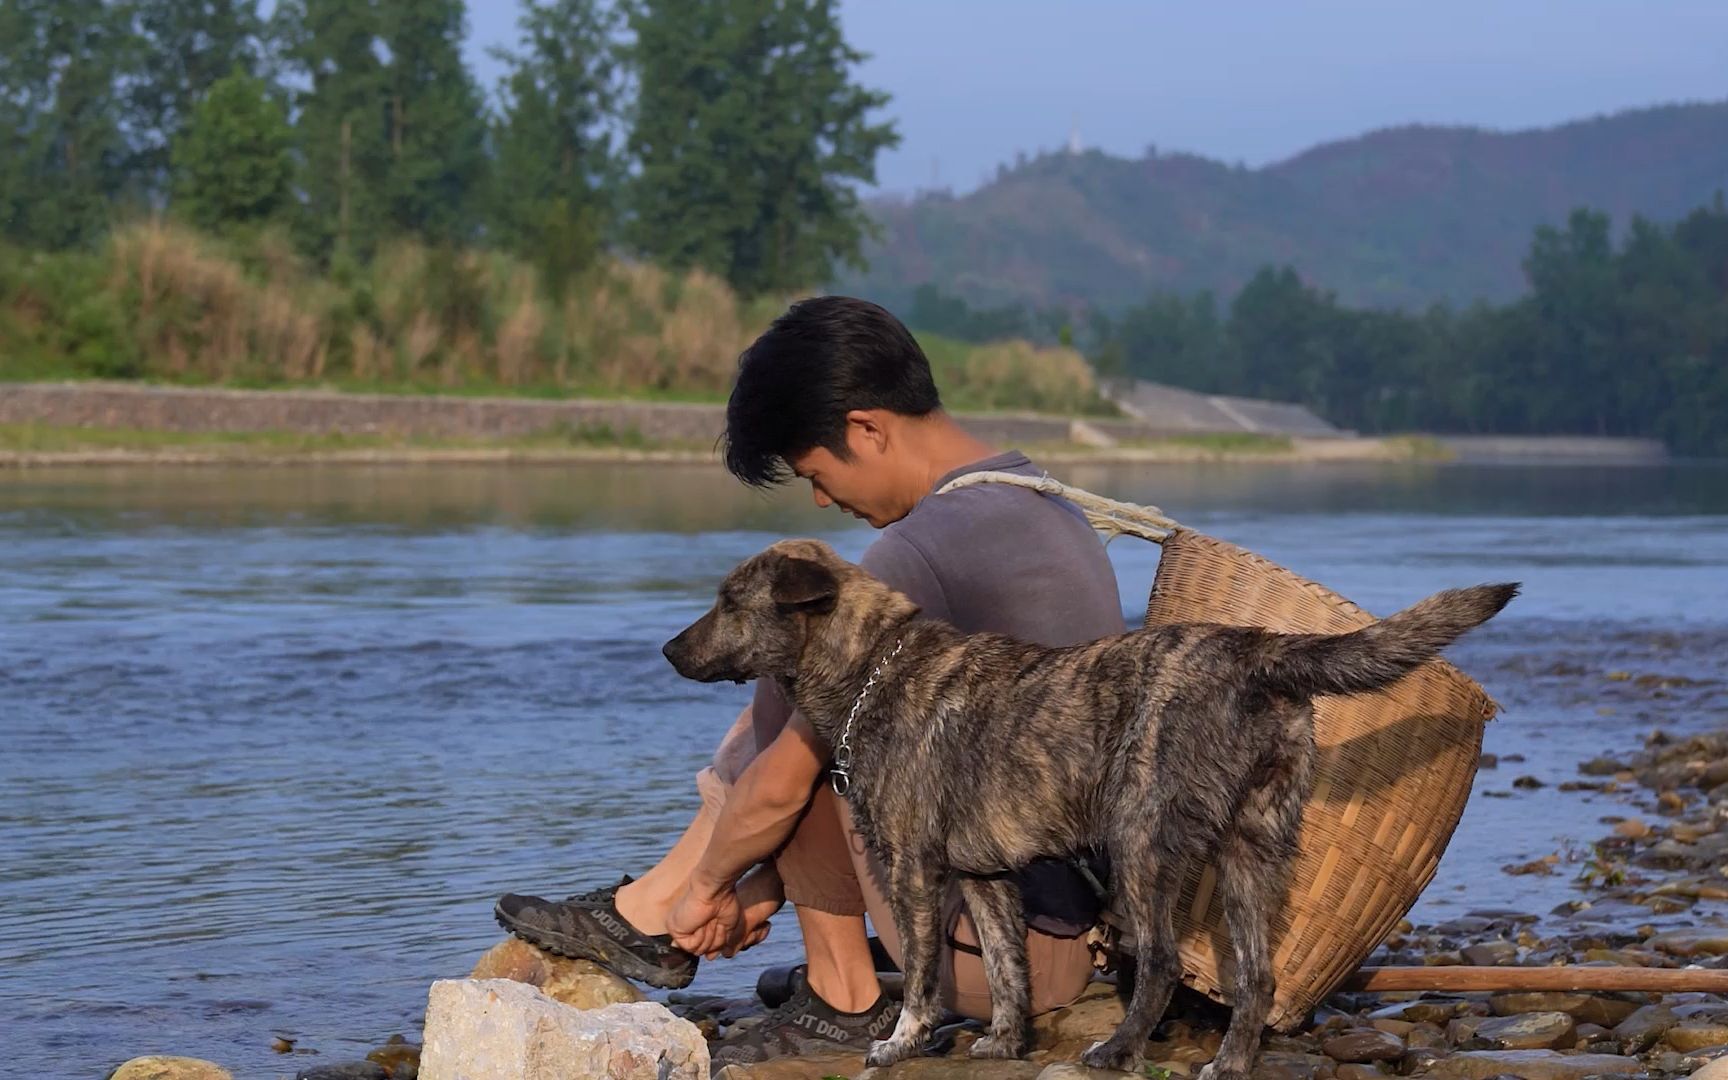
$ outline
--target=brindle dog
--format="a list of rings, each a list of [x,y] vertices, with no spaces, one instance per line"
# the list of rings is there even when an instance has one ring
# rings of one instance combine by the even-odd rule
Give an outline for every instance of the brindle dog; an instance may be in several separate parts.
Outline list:
[[[1180,974],[1171,917],[1179,886],[1192,860],[1215,862],[1237,965],[1233,1018],[1218,1054],[1202,1077],[1230,1080],[1249,1076],[1274,992],[1268,929],[1286,888],[1314,758],[1312,696],[1375,691],[1392,683],[1501,609],[1518,591],[1510,583],[1443,592],[1377,624],[1343,635],[1292,635],[1207,624],[1163,625],[1075,647],[1048,648],[918,618],[915,604],[812,539],[779,542],[728,574],[713,609],[667,644],[664,653],[683,676],[703,681],[775,678],[828,745],[849,750],[848,798],[859,829],[886,871],[887,891],[903,946],[906,1001],[896,1031],[869,1051],[869,1064],[886,1065],[919,1052],[938,1015],[939,914],[945,887],[956,879],[980,937],[994,1012],[988,1034],[972,1047],[975,1057],[1019,1057],[1026,1043],[1028,980],[1021,899],[1002,872],[1042,856],[1098,851],[1110,857],[1115,905],[1133,925],[1138,973],[1123,1023],[1083,1058],[1094,1067],[1132,1069]]]

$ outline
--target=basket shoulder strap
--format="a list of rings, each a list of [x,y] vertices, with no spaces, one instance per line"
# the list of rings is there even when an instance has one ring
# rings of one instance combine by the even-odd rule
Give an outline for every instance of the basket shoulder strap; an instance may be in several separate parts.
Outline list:
[[[986,471],[965,474],[951,481],[938,490],[937,494],[944,494],[962,488],[987,483],[1002,483],[1064,498],[1082,510],[1089,524],[1108,541],[1119,535],[1130,535],[1159,544],[1180,525],[1157,508],[1105,498],[1084,489],[1063,484],[1047,475],[1035,476],[996,471]]]

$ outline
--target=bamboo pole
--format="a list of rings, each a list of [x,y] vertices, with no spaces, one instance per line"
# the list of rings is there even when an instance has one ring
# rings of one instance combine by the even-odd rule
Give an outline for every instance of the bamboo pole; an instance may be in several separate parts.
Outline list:
[[[1674,969],[1619,966],[1547,966],[1541,967],[1415,966],[1409,967],[1364,967],[1343,981],[1339,989],[1361,991],[1648,991],[1664,993],[1695,992],[1728,993],[1728,969]]]

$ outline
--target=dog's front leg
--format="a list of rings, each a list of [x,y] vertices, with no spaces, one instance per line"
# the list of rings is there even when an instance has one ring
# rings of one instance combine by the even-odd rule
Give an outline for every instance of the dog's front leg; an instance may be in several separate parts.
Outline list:
[[[989,1032],[971,1047],[971,1056],[979,1058],[1019,1058],[1025,1050],[1029,1005],[1029,974],[1021,890],[1009,879],[960,878],[960,885],[967,909],[977,932],[991,1000],[991,1020]]]
[[[888,1039],[873,1043],[865,1059],[870,1066],[887,1066],[920,1053],[939,1015],[938,996],[941,898],[946,877],[935,860],[898,852],[888,869],[889,901],[901,941],[904,976],[903,1003],[897,1026]]]

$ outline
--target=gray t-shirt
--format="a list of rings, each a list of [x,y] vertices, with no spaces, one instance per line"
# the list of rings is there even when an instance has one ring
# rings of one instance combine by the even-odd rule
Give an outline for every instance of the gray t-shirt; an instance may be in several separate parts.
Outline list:
[[[949,472],[904,518],[885,527],[861,559],[861,567],[920,605],[922,616],[942,619],[969,633],[993,632],[1048,646],[1073,645],[1126,631],[1115,574],[1102,542],[1076,507],[1064,500],[1007,484],[985,483],[937,496],[934,492],[959,476],[984,470],[1043,475],[1022,452],[1008,451]],[[1016,876],[1025,894],[1028,915],[1039,928],[1064,936],[1083,933],[1090,923],[1091,890],[1065,862],[1042,859]],[[791,709],[771,680],[756,682],[753,726],[761,746],[785,728]]]
[[[1102,542],[1072,503],[1008,484],[979,484],[938,496],[933,493],[960,475],[993,470],[1035,476],[1044,474],[1023,453],[1011,450],[951,471],[905,517],[885,527],[859,563],[874,576],[919,604],[924,616],[942,619],[969,633],[994,632],[1049,646],[1077,644],[1126,632],[1115,576]],[[770,680],[755,683],[753,728],[761,747],[778,735],[789,718],[790,706]]]
[[[919,604],[925,616],[941,619],[968,633],[993,632],[1052,647],[1079,644],[1126,631],[1116,579],[1102,543],[1078,509],[1066,501],[1012,485],[985,483],[923,498],[904,518],[887,526],[861,559],[862,568]],[[936,485],[936,490],[967,473],[993,471],[1039,476],[1044,474],[1019,451],[1009,451],[949,472]]]

